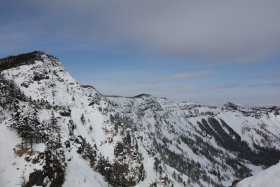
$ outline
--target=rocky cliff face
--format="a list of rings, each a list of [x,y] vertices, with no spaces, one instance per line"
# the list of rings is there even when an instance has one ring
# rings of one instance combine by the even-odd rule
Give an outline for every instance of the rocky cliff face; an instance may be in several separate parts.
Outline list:
[[[34,52],[0,60],[0,153],[0,186],[71,186],[130,186],[228,186],[237,178],[244,178],[278,162],[280,157],[280,119],[278,107],[244,109],[232,103],[228,103],[221,107],[209,106],[188,102],[173,101],[144,94],[129,98],[123,97],[108,97],[101,94],[93,87],[79,85],[63,67],[56,57],[40,52]]]

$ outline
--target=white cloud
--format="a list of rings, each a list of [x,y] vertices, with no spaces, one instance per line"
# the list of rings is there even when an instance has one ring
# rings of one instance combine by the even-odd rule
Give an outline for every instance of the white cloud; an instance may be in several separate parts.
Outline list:
[[[29,35],[38,32],[44,36],[48,36],[48,38],[41,38],[42,42],[48,42],[48,40],[52,40],[56,41],[55,45],[67,43],[68,47],[71,45],[92,46],[94,47],[103,45],[124,46],[128,46],[143,52],[154,53],[162,55],[174,55],[201,59],[209,61],[216,61],[224,63],[231,62],[251,62],[263,60],[272,56],[277,55],[280,51],[280,26],[279,22],[280,12],[280,0],[235,0],[231,1],[219,0],[206,1],[188,0],[143,0],[139,1],[123,0],[50,0],[46,1],[30,0],[26,0],[24,9],[17,9],[22,16],[10,21],[14,24],[21,24],[20,31]],[[14,38],[10,40],[16,44],[16,40],[17,36],[9,36]],[[5,39],[5,36],[1,35],[0,40]]]
[[[279,22],[280,12],[280,0],[238,0],[230,1],[218,0],[206,1],[184,0],[156,0],[152,1],[148,0],[135,1],[127,0],[106,0],[102,1],[96,0],[83,0],[79,1],[73,0],[52,0],[44,2],[29,0],[34,3],[38,3],[38,6],[46,16],[46,22],[54,27],[49,29],[61,37],[79,39],[84,42],[87,41],[97,42],[120,45],[126,44],[143,51],[161,54],[179,55],[223,62],[238,62],[257,61],[278,54],[280,47],[280,26]]]

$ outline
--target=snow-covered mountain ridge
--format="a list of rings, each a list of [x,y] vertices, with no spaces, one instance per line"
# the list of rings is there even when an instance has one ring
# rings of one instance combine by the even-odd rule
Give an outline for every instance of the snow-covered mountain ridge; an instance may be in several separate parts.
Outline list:
[[[79,85],[55,57],[38,51],[15,57],[0,60],[0,181],[0,186],[64,186],[68,187],[83,186],[117,186],[228,186],[236,179],[241,179],[254,174],[265,168],[278,163],[280,156],[280,122],[279,107],[244,109],[231,103],[226,103],[223,107],[208,106],[190,102],[174,101],[145,94],[129,98],[104,96],[93,87]]]

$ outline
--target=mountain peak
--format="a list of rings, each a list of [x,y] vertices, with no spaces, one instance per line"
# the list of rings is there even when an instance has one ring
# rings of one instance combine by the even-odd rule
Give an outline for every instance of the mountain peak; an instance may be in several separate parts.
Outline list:
[[[222,106],[228,109],[237,110],[238,110],[239,106],[231,102],[227,102]]]
[[[42,61],[45,59],[43,58],[48,58],[55,61],[59,60],[55,57],[51,55],[46,54],[45,52],[39,51],[31,51],[33,52],[23,53],[18,55],[10,56],[0,59],[0,71],[24,65],[34,64],[36,60],[40,60]]]
[[[144,93],[134,96],[134,98],[138,98],[151,97],[151,95],[149,94]]]

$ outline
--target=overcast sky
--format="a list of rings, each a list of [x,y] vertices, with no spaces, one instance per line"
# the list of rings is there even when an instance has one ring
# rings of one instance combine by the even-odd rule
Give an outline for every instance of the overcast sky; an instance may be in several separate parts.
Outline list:
[[[230,1],[220,0],[205,1],[187,0],[78,0],[0,0],[0,57],[35,50],[42,50],[58,57],[67,69],[81,84],[91,84],[104,94],[130,96],[142,93],[148,93],[156,96],[187,100],[210,104],[221,104],[227,101],[231,101],[238,104],[259,105],[265,104],[280,105],[280,10],[280,0],[234,0]]]

